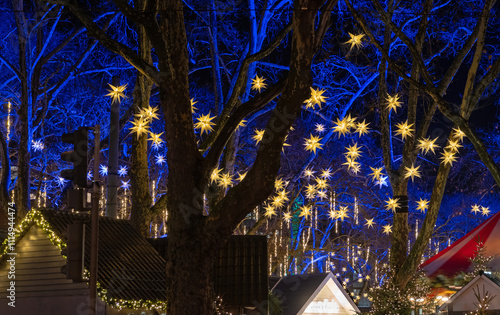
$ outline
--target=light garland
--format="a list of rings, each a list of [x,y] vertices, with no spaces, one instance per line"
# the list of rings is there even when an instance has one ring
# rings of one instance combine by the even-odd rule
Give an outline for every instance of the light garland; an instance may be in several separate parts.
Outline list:
[[[24,217],[24,218],[15,230],[16,245],[19,240],[18,238],[22,235],[27,232],[30,227],[34,224],[42,229],[47,235],[52,244],[56,246],[60,251],[68,245],[59,237],[58,237],[48,222],[43,216],[41,212],[34,208]],[[107,296],[107,290],[103,288],[101,284],[97,281],[97,294],[101,300],[111,307],[121,310],[125,308],[138,309],[146,309],[150,310],[154,309],[159,310],[166,310],[166,301],[140,300],[133,300],[117,299]],[[4,257],[9,250],[8,239],[5,239],[0,248],[1,255],[0,259]],[[90,277],[90,272],[85,268],[83,278],[88,281]],[[67,259],[65,255],[62,256]]]

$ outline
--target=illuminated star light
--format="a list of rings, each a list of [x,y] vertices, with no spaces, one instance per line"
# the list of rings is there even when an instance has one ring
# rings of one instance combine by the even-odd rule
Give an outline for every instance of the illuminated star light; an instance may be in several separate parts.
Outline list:
[[[334,121],[335,126],[331,128],[335,131],[333,132],[335,132],[339,134],[339,137],[349,133],[350,131],[350,127],[348,121],[344,120],[346,119],[340,120],[339,117],[335,123]]]
[[[159,134],[156,134],[151,132],[150,135],[150,139],[149,137],[148,141],[152,141],[152,147],[155,149],[159,149],[162,145],[163,141],[164,142],[162,138],[161,140],[161,134],[162,136],[163,132]]]
[[[158,112],[157,114],[158,108],[159,107],[151,107],[149,104],[147,108],[141,108],[138,114],[134,115],[148,122],[150,122],[155,119],[159,119]]]
[[[328,185],[327,186],[327,182],[326,179],[320,178],[316,178],[316,188],[319,189],[326,189]]]
[[[111,97],[113,101],[117,101],[116,100],[120,103],[121,102],[121,98],[126,98],[125,94],[123,93],[127,86],[127,84],[123,85],[117,87],[112,85],[108,83],[108,84],[111,88],[111,90],[106,90],[111,93],[105,95]]]
[[[287,212],[283,213],[283,218],[286,222],[290,222],[292,218],[292,214],[290,212]]]
[[[32,142],[32,147],[35,152],[38,151],[42,151],[44,148],[44,144],[41,139],[34,141],[33,139]]]
[[[414,132],[414,129],[410,128],[414,125],[412,124],[408,125],[408,121],[406,121],[403,123],[396,124],[397,129],[398,128],[395,133],[397,135],[401,135],[403,140],[405,140],[407,136],[411,137],[413,136],[412,132]]]
[[[128,170],[127,166],[120,166],[119,170],[118,171],[118,175],[121,177],[125,177],[127,175],[128,171]]]
[[[428,208],[429,201],[427,199],[423,199],[421,197],[419,201],[417,201],[417,210],[420,210],[421,212],[425,212],[426,208],[427,210]]]
[[[303,172],[304,176],[308,178],[309,179],[314,175],[315,171],[311,169],[307,169],[307,167]]]
[[[451,167],[452,163],[456,161],[457,159],[456,155],[455,157],[455,152],[446,150],[445,149],[440,158],[445,165],[450,164]]]
[[[130,128],[131,132],[132,133],[136,133],[138,138],[143,134],[147,134],[150,127],[147,121],[142,118],[136,118],[131,122],[133,126]]]
[[[239,128],[243,128],[246,127],[247,120],[243,119],[244,120],[241,120],[236,129],[237,131]]]
[[[87,176],[87,180],[92,180],[93,176],[93,172],[92,171],[88,171]]]
[[[329,212],[329,218],[333,220],[335,220],[337,217],[337,211],[331,210]]]
[[[394,112],[397,112],[397,108],[399,108],[402,106],[402,102],[399,101],[400,96],[399,98],[398,94],[394,95],[396,96],[392,96],[388,94],[387,97],[386,102],[387,100],[388,106],[385,108],[394,110]]]
[[[321,110],[321,107],[322,103],[326,103],[326,97],[322,94],[326,91],[323,89],[319,90],[319,88],[316,90],[311,87],[310,86],[311,93],[311,97],[305,101],[303,102],[306,103],[306,108],[313,108],[314,110],[315,105],[318,105]]]
[[[459,148],[463,147],[463,146],[459,144],[459,140],[451,140],[451,138],[448,142],[448,145],[444,148],[449,149],[451,150],[449,151],[458,152],[459,150]]]
[[[362,122],[359,122],[357,123],[355,132],[359,134],[359,137],[363,136],[364,134],[368,134],[369,132],[369,130],[368,125],[371,123],[366,123],[364,119]]]
[[[351,44],[350,49],[351,51],[353,47],[355,47],[359,49],[362,45],[362,40],[365,35],[363,34],[361,34],[355,35],[349,32],[350,39],[344,44]]]
[[[489,207],[487,207],[481,206],[481,211],[482,215],[486,216],[489,215],[491,211],[490,212]]]
[[[349,210],[347,206],[340,206],[340,209],[338,210],[337,217],[343,222],[345,218],[349,218],[348,211]]]
[[[425,154],[426,154],[430,151],[428,150],[432,151],[433,154],[435,154],[435,149],[440,147],[434,143],[438,140],[437,136],[436,138],[432,140],[430,138],[418,139],[419,143],[417,144],[417,148],[419,148]]]
[[[458,127],[453,129],[454,133],[453,132],[452,137],[457,138],[461,141],[463,141],[463,138],[466,136],[464,132]]]
[[[396,209],[397,208],[399,207],[399,199],[397,198],[390,198],[386,201],[386,206],[384,207],[388,210],[392,210],[394,213]]]
[[[327,199],[327,191],[325,190],[319,190],[317,193],[317,198],[318,198],[322,199],[320,200]]]
[[[365,219],[366,221],[365,225],[369,228],[373,227],[373,225],[377,223],[374,222],[374,218],[370,219]]]
[[[411,178],[412,182],[414,179],[414,177],[421,177],[421,175],[419,171],[420,166],[415,167],[412,163],[412,166],[410,167],[405,167],[406,172],[405,173],[404,178]]]
[[[383,233],[386,234],[392,233],[392,226],[388,224],[389,225],[384,225],[383,228]]]
[[[232,177],[230,173],[225,173],[221,175],[218,180],[218,186],[224,187],[222,188],[225,189],[226,189],[232,186],[233,182],[232,181]]]
[[[215,124],[215,123],[211,121],[216,118],[216,116],[210,117],[210,111],[207,115],[203,115],[198,118],[197,119],[198,122],[194,125],[194,128],[197,129],[201,129],[201,133],[202,135],[205,131],[207,134],[211,131],[213,131],[213,127]]]
[[[121,184],[121,186],[120,187],[126,190],[128,190],[130,187],[130,180],[128,181],[123,181],[122,179]]]
[[[276,215],[276,209],[270,205],[266,205],[264,208],[265,211],[264,216],[268,218],[270,218],[274,215]]]
[[[387,179],[389,177],[382,175],[381,175],[378,181],[375,182],[375,185],[378,185],[380,190],[382,187],[383,186],[388,186]]]
[[[284,187],[284,181],[280,178],[279,178],[275,180],[274,185],[275,190],[279,191],[283,189]]]
[[[331,168],[327,168],[329,169],[323,169],[321,173],[320,177],[326,179],[330,179],[332,176],[332,172]]]
[[[316,193],[316,185],[308,184],[306,187],[306,197],[310,199],[314,198],[314,196]]]
[[[259,77],[257,74],[255,78],[256,79],[252,79],[252,83],[251,90],[258,90],[259,94],[261,91],[261,89],[265,89],[267,86],[267,84],[263,82],[266,80],[264,77]]]
[[[325,130],[325,126],[322,124],[317,123],[316,125],[315,123],[315,128],[316,132],[321,133],[323,133]]]
[[[211,183],[217,182],[220,178],[220,172],[223,170],[219,168],[215,168],[212,172],[210,176],[210,179]]]
[[[383,167],[376,168],[372,168],[370,165],[370,169],[372,170],[372,173],[368,175],[371,176],[373,181],[378,180],[380,180],[380,176],[382,175]]]
[[[360,151],[360,147],[357,146],[357,143],[353,143],[355,144],[344,148],[347,149],[346,156],[354,160],[358,158],[361,155],[362,151]]]
[[[99,174],[100,172],[101,176],[106,176],[108,173],[108,167],[104,165],[101,164],[100,167]]]
[[[344,163],[341,165],[346,165],[348,169],[349,170],[353,170],[355,174],[356,173],[359,171],[360,163],[351,158],[347,158],[346,161],[348,161]]]
[[[472,206],[471,212],[475,214],[478,214],[476,213],[481,212],[480,207],[480,206],[476,204]]]
[[[165,163],[166,161],[165,157],[163,155],[159,154],[158,153],[155,157],[156,159],[155,163],[158,165],[161,165]]]
[[[265,131],[264,129],[260,130],[259,129],[255,129],[255,135],[253,136],[252,137],[253,140],[256,141],[256,145],[259,144],[259,143],[263,138]]]
[[[299,214],[300,217],[305,217],[305,219],[306,219],[311,216],[311,206],[305,206],[305,205],[300,208],[301,210]]]
[[[305,139],[305,144],[304,142],[305,148],[305,150],[310,151],[312,151],[315,155],[317,149],[322,149],[322,145],[324,145],[320,143],[321,138],[319,136],[315,136],[311,134],[309,139]]]

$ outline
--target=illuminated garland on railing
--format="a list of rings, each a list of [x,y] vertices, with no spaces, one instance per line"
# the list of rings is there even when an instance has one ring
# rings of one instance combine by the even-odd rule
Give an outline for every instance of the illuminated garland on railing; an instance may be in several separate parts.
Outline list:
[[[19,225],[15,230],[16,245],[19,237],[26,232],[29,227],[34,223],[44,231],[48,236],[53,245],[57,247],[61,250],[68,245],[60,238],[56,234],[48,222],[38,210],[34,208],[27,214]],[[108,297],[106,288],[105,290],[98,281],[97,284],[97,293],[103,302],[114,308],[121,310],[125,308],[136,309],[144,308],[149,310],[153,309],[160,310],[166,310],[166,301],[138,300],[127,300]],[[7,237],[0,246],[0,260],[4,257],[9,250],[8,241]],[[88,283],[90,272],[85,268],[83,277]]]

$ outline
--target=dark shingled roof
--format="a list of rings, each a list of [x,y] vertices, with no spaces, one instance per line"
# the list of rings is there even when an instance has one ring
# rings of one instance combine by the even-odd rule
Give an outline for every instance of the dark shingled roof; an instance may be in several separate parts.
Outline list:
[[[296,315],[328,275],[327,273],[325,274],[305,274],[283,277],[275,286],[271,291],[282,301],[283,315]]]
[[[144,300],[161,301],[166,299],[166,262],[156,251],[132,226],[129,221],[100,217],[99,222],[99,238],[98,281],[107,292],[108,297],[117,299],[132,300]],[[76,220],[82,220],[85,224],[86,229],[85,246],[85,267],[90,270],[90,216],[85,214],[75,214],[66,212],[49,210],[40,210],[43,216],[61,239],[66,240],[64,235],[68,225]]]

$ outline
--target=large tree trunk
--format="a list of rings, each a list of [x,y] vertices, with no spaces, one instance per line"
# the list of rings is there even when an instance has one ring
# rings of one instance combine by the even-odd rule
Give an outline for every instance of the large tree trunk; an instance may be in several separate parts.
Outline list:
[[[152,201],[149,186],[149,170],[147,150],[148,149],[147,134],[143,134],[140,136],[133,135],[132,145],[130,177],[131,183],[131,199],[132,203],[131,216],[131,222],[138,231],[145,237],[149,237],[149,224],[151,220],[150,209]],[[144,75],[138,72],[133,95],[134,100],[135,115],[142,109],[148,107],[151,94],[151,90],[153,82]],[[139,53],[143,59],[151,63],[151,45],[142,26],[138,26],[138,33]]]

